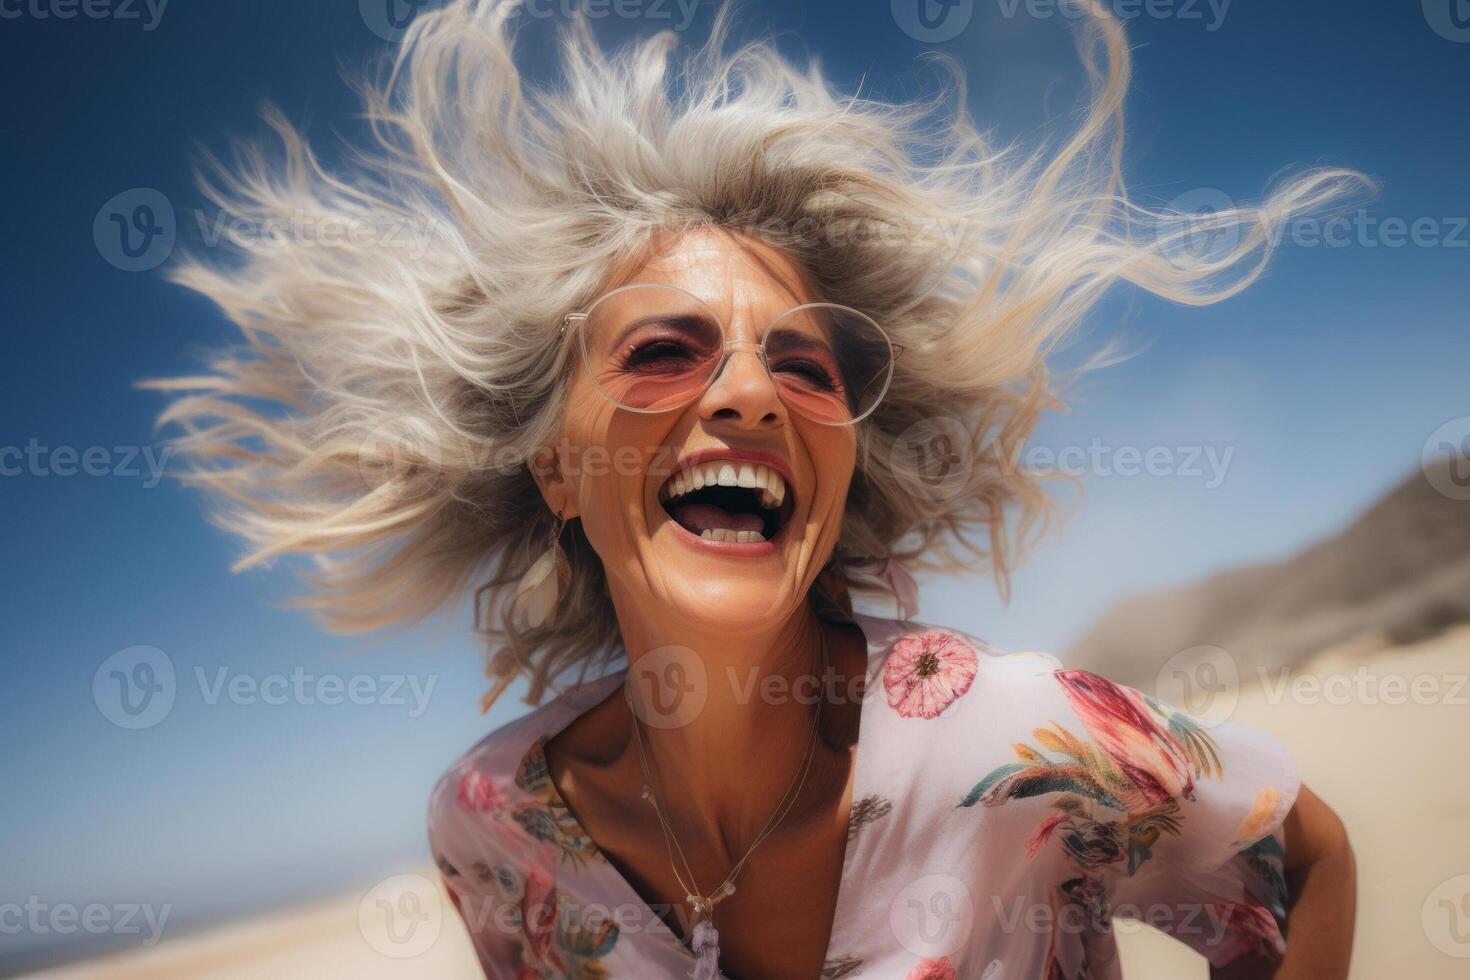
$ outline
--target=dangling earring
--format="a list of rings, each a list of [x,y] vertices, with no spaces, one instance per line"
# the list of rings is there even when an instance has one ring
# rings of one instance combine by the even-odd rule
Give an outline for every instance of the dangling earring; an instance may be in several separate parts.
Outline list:
[[[558,511],[551,535],[550,546],[528,569],[519,582],[512,604],[512,611],[527,627],[536,628],[552,620],[561,597],[570,581],[570,567],[559,541],[564,524],[562,512]]]

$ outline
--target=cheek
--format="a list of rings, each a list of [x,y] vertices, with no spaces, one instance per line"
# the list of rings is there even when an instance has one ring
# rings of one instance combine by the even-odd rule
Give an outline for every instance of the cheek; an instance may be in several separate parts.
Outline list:
[[[574,390],[568,401],[567,417],[563,429],[565,441],[564,458],[572,476],[585,533],[598,551],[615,548],[631,539],[643,525],[644,501],[649,471],[661,461],[656,417],[620,412],[597,393]]]
[[[817,496],[812,509],[822,516],[840,520],[856,464],[856,433],[849,427],[843,428],[812,425],[800,431],[812,465]]]
[[[846,500],[856,464],[856,433],[850,428],[840,428],[812,424],[798,427],[797,434],[804,447],[812,469],[812,479],[815,493],[808,507],[808,532],[814,549],[808,574],[814,576],[839,544],[845,519]]]

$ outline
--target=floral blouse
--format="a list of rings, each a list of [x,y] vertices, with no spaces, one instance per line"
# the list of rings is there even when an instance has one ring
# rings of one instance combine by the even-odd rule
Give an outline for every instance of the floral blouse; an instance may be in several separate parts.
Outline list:
[[[1219,966],[1252,953],[1280,959],[1286,922],[1282,824],[1298,793],[1299,778],[1288,752],[1271,735],[1232,722],[1207,725],[1143,693],[1037,653],[1006,653],[962,631],[856,614],[870,651],[856,754],[855,785],[835,915],[821,977],[875,980],[1113,980],[1122,977],[1111,922],[1117,916],[1142,920],[1178,938]],[[453,765],[433,790],[429,816],[430,846],[488,977],[647,980],[690,976],[694,955],[602,854],[556,793],[541,749],[548,739],[620,687],[627,668],[571,689],[486,737]]]

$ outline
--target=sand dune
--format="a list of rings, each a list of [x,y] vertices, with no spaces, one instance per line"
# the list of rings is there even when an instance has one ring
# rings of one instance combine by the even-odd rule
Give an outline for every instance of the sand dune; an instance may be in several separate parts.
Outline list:
[[[1090,669],[1132,686],[1152,690],[1159,669],[1177,653],[1203,644],[1223,648],[1245,670],[1296,664],[1322,650],[1368,634],[1380,634],[1395,643],[1413,643],[1470,619],[1470,501],[1453,499],[1435,488],[1447,482],[1448,461],[1426,473],[1418,470],[1340,533],[1310,546],[1284,562],[1232,569],[1188,585],[1120,602],[1085,633],[1064,657],[1069,665]]]

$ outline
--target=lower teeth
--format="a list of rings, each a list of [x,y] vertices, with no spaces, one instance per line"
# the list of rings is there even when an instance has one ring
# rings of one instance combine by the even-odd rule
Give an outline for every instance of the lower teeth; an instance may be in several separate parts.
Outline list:
[[[713,529],[704,529],[700,534],[701,538],[708,540],[727,542],[744,543],[762,542],[767,539],[758,531],[735,530],[720,528]]]

